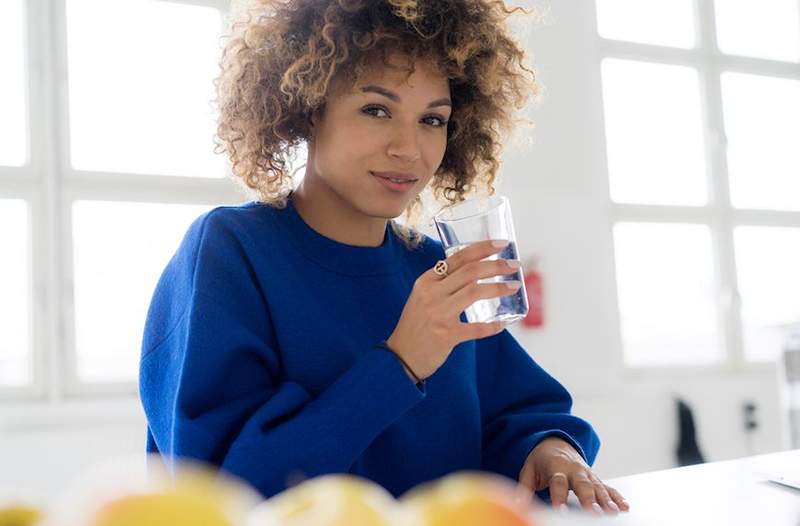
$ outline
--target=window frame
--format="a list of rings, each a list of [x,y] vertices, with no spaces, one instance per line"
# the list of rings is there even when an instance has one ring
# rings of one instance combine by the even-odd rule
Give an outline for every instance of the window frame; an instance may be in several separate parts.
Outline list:
[[[28,0],[23,2],[25,42],[28,152],[28,163],[19,167],[0,166],[0,197],[24,199],[29,205],[29,233],[32,270],[30,286],[32,321],[30,346],[33,364],[32,382],[24,387],[0,386],[0,401],[30,400],[53,401],[114,396],[137,396],[137,382],[88,383],[78,380],[76,365],[72,223],[71,218],[72,203],[77,200],[99,200],[178,204],[220,205],[241,203],[245,198],[229,177],[218,178],[120,173],[91,172],[74,169],[70,163],[66,0]],[[155,0],[215,8],[222,13],[223,34],[231,8],[226,0]]]
[[[707,365],[633,366],[625,361],[619,311],[617,310],[617,336],[620,346],[618,354],[623,370],[630,375],[661,373],[668,375],[690,371],[722,370],[735,372],[774,369],[774,362],[749,361],[745,356],[741,315],[741,299],[738,289],[734,241],[734,229],[739,226],[759,226],[800,227],[800,211],[783,211],[733,208],[730,200],[727,149],[722,103],[721,74],[728,72],[744,73],[800,81],[800,64],[723,54],[717,45],[714,1],[695,0],[693,4],[695,19],[696,43],[694,48],[683,49],[609,39],[600,35],[597,20],[597,3],[593,3],[597,55],[596,60],[598,78],[602,78],[601,64],[604,59],[621,59],[692,67],[698,71],[700,83],[700,98],[704,139],[708,202],[700,206],[628,204],[614,202],[611,197],[605,129],[605,109],[601,108],[602,121],[600,130],[609,215],[608,234],[613,240],[613,228],[618,222],[689,223],[708,225],[712,233],[712,256],[718,285],[717,305],[723,361]],[[616,255],[612,249],[613,271],[613,301],[619,310],[616,274]],[[602,81],[600,87],[602,100]]]

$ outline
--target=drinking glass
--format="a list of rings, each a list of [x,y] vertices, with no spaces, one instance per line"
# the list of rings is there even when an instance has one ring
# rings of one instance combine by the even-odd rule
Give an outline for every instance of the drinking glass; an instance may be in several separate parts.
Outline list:
[[[519,260],[519,255],[509,201],[505,196],[490,196],[470,199],[444,208],[434,216],[434,221],[447,257],[458,252],[471,244],[491,239],[509,240],[509,244],[503,250],[483,260],[510,259]],[[468,322],[483,322],[502,321],[504,325],[509,325],[525,317],[529,309],[522,267],[516,273],[496,276],[478,280],[478,283],[493,283],[516,280],[522,284],[515,294],[479,300],[466,308],[465,313]]]

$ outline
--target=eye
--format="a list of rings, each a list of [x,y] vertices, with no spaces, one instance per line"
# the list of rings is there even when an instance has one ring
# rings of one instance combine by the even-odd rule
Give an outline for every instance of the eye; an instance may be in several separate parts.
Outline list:
[[[449,121],[438,115],[432,115],[430,116],[426,116],[423,120],[433,119],[434,121],[438,121],[438,123],[432,124],[431,125],[438,128],[441,127],[445,127]]]
[[[368,106],[364,108],[363,107],[362,112],[375,117],[380,117],[372,112],[384,112],[388,117],[388,113],[385,108],[384,108],[380,106]]]

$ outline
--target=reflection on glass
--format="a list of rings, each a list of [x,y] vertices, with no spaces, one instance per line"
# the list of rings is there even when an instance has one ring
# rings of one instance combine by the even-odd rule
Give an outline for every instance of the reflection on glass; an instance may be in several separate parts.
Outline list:
[[[668,2],[661,0],[596,0],[598,32],[604,38],[648,44],[684,48],[694,47],[696,39],[695,32],[693,0],[672,0]]]
[[[800,157],[797,152],[800,141],[800,81],[734,73],[724,73],[721,78],[724,119],[728,144],[728,161],[732,204],[738,208],[786,210],[800,210]]]
[[[26,201],[14,199],[0,199],[0,239],[3,245],[0,263],[0,386],[16,386],[28,383],[32,381],[31,324],[31,305],[30,270],[31,266],[29,232],[29,213]]]
[[[25,53],[26,54],[23,4],[22,0],[3,0],[0,4],[0,72],[2,72],[0,84],[0,165],[11,166],[21,166],[27,162],[28,152],[26,85]]]
[[[703,225],[636,223],[617,223],[614,228],[617,281],[625,362],[632,366],[701,365],[720,361],[723,357],[716,303],[716,284],[714,276],[710,229]]]
[[[86,170],[221,178],[226,172],[224,157],[213,153],[215,119],[211,104],[214,94],[213,79],[217,72],[220,53],[219,41],[222,31],[221,13],[217,9],[170,2],[138,0],[67,0],[67,6],[71,149],[71,160],[75,169]]]
[[[191,222],[211,207],[207,206],[94,201],[76,201],[73,205],[75,324],[77,367],[78,378],[85,381],[131,381],[137,378],[139,353],[146,314],[156,283],[169,260],[175,252]]]
[[[707,186],[698,76],[696,70],[686,67],[606,58],[602,63],[603,94],[611,197],[614,201],[623,203],[701,206],[707,202]]]
[[[800,3],[796,0],[772,0],[756,3],[743,1],[723,0],[715,0],[715,6],[718,47],[722,53],[783,61],[800,62]]]
[[[741,298],[741,315],[746,359],[754,361],[770,361],[778,358],[785,342],[785,334],[776,326],[800,321],[800,228],[743,226],[735,228],[734,235],[739,291]]]

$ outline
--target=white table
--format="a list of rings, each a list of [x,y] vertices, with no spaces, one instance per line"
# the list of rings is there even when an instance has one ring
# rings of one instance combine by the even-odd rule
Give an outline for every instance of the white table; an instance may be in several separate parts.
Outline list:
[[[755,526],[800,526],[800,491],[768,481],[768,477],[781,475],[787,478],[800,479],[800,449],[727,461],[717,462],[621,477],[604,481],[609,485],[618,489],[630,504],[631,510],[616,517],[593,518],[580,512],[573,494],[570,498],[570,513],[564,517],[549,515],[545,526],[609,525],[644,526],[679,525],[684,526],[742,525]]]

